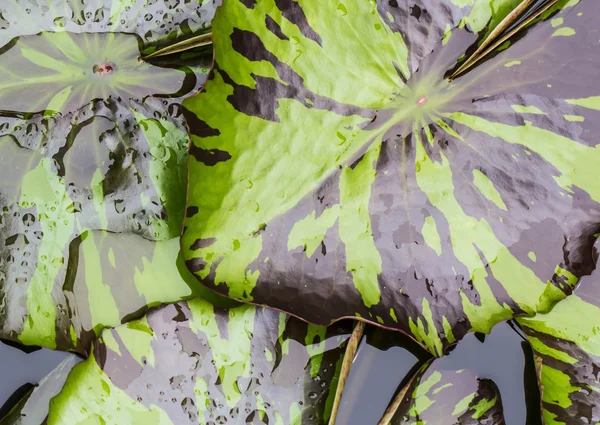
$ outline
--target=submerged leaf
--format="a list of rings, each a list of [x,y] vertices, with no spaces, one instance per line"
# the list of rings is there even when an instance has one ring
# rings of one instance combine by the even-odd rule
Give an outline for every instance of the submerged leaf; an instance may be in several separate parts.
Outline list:
[[[73,371],[60,395],[52,401],[48,424],[100,423],[110,425],[134,423],[175,424],[231,424],[326,425],[332,407],[336,384],[344,353],[344,347],[351,331],[350,322],[330,328],[315,327],[275,311],[247,305],[226,310],[217,308],[200,298],[188,302],[167,306],[149,313],[148,317],[111,330],[105,330],[100,340],[95,342],[93,355]]]
[[[90,340],[105,326],[116,326],[124,320],[140,317],[149,306],[177,301],[194,295],[177,268],[178,243],[185,207],[188,137],[181,112],[181,100],[202,85],[211,59],[181,55],[160,66],[141,61],[139,57],[165,45],[190,38],[208,27],[216,2],[184,3],[169,0],[124,2],[115,0],[71,1],[46,1],[33,8],[24,0],[4,5],[0,17],[7,22],[0,26],[0,69],[3,75],[0,96],[0,336],[30,344],[88,352]]]
[[[499,321],[547,310],[570,293],[580,277],[592,271],[591,247],[600,227],[600,183],[595,177],[600,155],[596,139],[600,93],[596,28],[597,9],[594,0],[562,1],[483,62],[451,82],[445,78],[477,44],[491,15],[482,13],[481,5],[502,4],[504,16],[516,2],[476,2],[424,0],[322,2],[314,0],[278,0],[253,1],[229,0],[218,10],[213,25],[216,67],[203,92],[184,102],[192,135],[188,211],[181,244],[188,267],[204,284],[230,296],[284,310],[323,326],[348,315],[409,333],[437,356],[468,331],[488,332]],[[492,26],[502,17],[492,16]]]

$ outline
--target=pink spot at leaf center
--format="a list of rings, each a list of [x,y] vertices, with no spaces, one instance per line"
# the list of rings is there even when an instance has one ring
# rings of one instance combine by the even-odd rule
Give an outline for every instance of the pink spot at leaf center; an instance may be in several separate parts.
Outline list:
[[[418,104],[416,105],[422,106],[427,103],[427,98],[424,96],[420,96],[422,97],[419,97],[416,103]]]
[[[102,62],[104,63],[96,64],[93,67],[93,73],[97,75],[108,75],[112,74],[115,70],[115,66],[113,63],[109,62]]]

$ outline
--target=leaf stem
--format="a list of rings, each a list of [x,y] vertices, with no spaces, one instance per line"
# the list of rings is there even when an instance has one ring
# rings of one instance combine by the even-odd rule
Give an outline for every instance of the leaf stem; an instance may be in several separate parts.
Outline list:
[[[449,77],[453,79],[472,67],[490,53],[546,11],[559,1],[557,0],[549,0],[541,7],[536,9],[533,5],[534,11],[532,14],[530,6],[537,0],[524,0],[521,4],[505,17],[473,54]],[[524,19],[518,20],[524,16]]]
[[[348,342],[344,356],[332,409],[328,424],[331,425],[335,425],[335,423],[345,385],[354,360],[358,346],[364,333],[365,323],[361,321],[357,321]]]
[[[401,405],[408,391],[411,387],[414,380],[431,364],[431,360],[423,365],[419,370],[414,373],[404,387],[400,391],[388,407],[385,412],[381,419],[378,423],[378,425],[389,425],[394,416]]]
[[[146,56],[142,57],[142,61],[156,57],[168,55],[185,51],[193,49],[198,47],[205,46],[212,44],[212,32],[202,34],[165,47],[158,50]]]

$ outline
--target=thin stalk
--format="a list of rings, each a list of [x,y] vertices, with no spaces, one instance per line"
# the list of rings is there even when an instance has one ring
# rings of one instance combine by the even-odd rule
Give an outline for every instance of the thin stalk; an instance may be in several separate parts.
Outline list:
[[[212,44],[212,32],[202,34],[177,43],[167,46],[152,53],[142,58],[144,60],[150,59],[156,57],[168,55],[181,52],[203,46],[206,46]]]
[[[506,33],[502,35],[502,32],[511,27],[514,22],[524,13],[528,11],[529,7],[535,0],[524,0],[515,10],[505,17],[502,21],[469,59],[462,64],[452,75],[449,79],[453,79],[475,65],[478,62],[534,20],[551,7],[559,1],[557,0],[550,0],[542,7],[537,10],[519,23]]]
[[[553,0],[540,0],[529,9],[518,19],[513,23],[511,27],[508,28],[506,32],[510,31],[511,30],[515,27],[521,24],[521,22],[528,18],[533,14],[537,12],[540,9],[547,6],[548,3],[552,1]]]
[[[416,377],[421,375],[420,371],[422,371],[430,365],[431,361],[427,361],[417,372],[415,372],[406,384],[389,405],[381,419],[378,423],[378,425],[389,425],[394,416],[399,408],[407,393]]]
[[[489,46],[516,20],[537,0],[523,0],[520,4],[501,21],[494,29],[468,60],[464,62],[455,74],[461,73],[463,69],[470,67],[470,65],[478,60],[478,58],[485,50]]]
[[[338,382],[331,414],[328,425],[335,425],[335,423],[345,385],[354,360],[358,346],[364,333],[365,323],[361,321],[357,321],[349,340],[346,348]]]

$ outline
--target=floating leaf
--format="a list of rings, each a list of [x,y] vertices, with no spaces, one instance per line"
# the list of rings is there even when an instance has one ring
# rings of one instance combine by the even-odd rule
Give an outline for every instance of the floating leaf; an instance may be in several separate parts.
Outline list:
[[[404,399],[393,417],[388,421],[380,422],[380,425],[414,425],[423,423],[441,425],[504,425],[504,421],[500,396],[493,382],[485,379],[478,379],[476,375],[468,370],[449,371],[437,368],[435,359],[432,364],[425,365],[411,382],[406,390]]]
[[[538,374],[542,399],[543,417],[546,425],[567,425],[595,423],[600,422],[600,391],[598,383],[600,368],[600,270],[596,269],[591,276],[583,278],[574,295],[557,305],[550,313],[532,318],[518,319],[534,350],[535,362]]]
[[[93,355],[74,369],[60,395],[52,401],[48,424],[102,423],[108,425],[121,425],[126,423],[197,424],[242,423],[292,425],[326,424],[332,407],[337,375],[343,359],[345,342],[352,330],[349,323],[330,328],[323,328],[310,325],[275,311],[247,305],[226,310],[217,308],[200,298],[184,303],[170,305],[154,311],[145,318],[111,330],[105,330],[101,339],[95,342]]]
[[[600,155],[596,139],[600,93],[595,1],[561,1],[501,49],[453,81],[445,79],[478,44],[490,15],[465,1],[352,1],[334,2],[269,0],[260,2],[229,0],[217,12],[213,25],[216,68],[202,93],[184,102],[192,134],[188,212],[181,244],[188,267],[206,285],[232,297],[288,311],[311,322],[324,325],[349,316],[407,332],[438,356],[468,331],[488,332],[499,321],[547,310],[570,293],[580,277],[592,271],[591,246],[600,227],[600,181],[595,177]]]
[[[0,318],[0,336],[30,344],[88,352],[90,340],[105,326],[116,326],[124,320],[140,317],[148,307],[193,296],[176,263],[185,204],[188,137],[180,106],[183,97],[196,91],[204,81],[211,59],[192,55],[172,57],[161,66],[139,60],[141,56],[164,45],[191,38],[208,27],[216,2],[186,3],[170,0],[129,2],[104,0],[55,2],[49,0],[32,8],[29,1],[21,0],[3,6],[0,30],[0,68],[4,77],[0,85]]]
[[[402,389],[389,406],[380,424],[393,423],[412,423],[411,420],[422,420],[428,423],[444,423],[453,424],[476,423],[487,424],[498,423],[499,418],[503,418],[506,424],[538,424],[540,416],[539,412],[540,401],[535,370],[532,360],[532,351],[521,332],[517,331],[513,324],[501,323],[494,327],[490,335],[476,334],[469,334],[447,355],[426,364],[428,374],[433,375],[440,379],[440,387],[428,387],[423,376],[425,368],[419,373],[407,376],[408,384],[403,383]],[[477,387],[477,379],[481,389],[486,395],[486,401],[474,401],[472,389]],[[480,404],[487,409],[477,410],[482,415],[464,414],[474,409],[467,409],[467,405]],[[447,385],[442,375],[457,386]],[[415,386],[422,386],[421,390],[417,390]],[[496,403],[491,402],[496,396]]]

